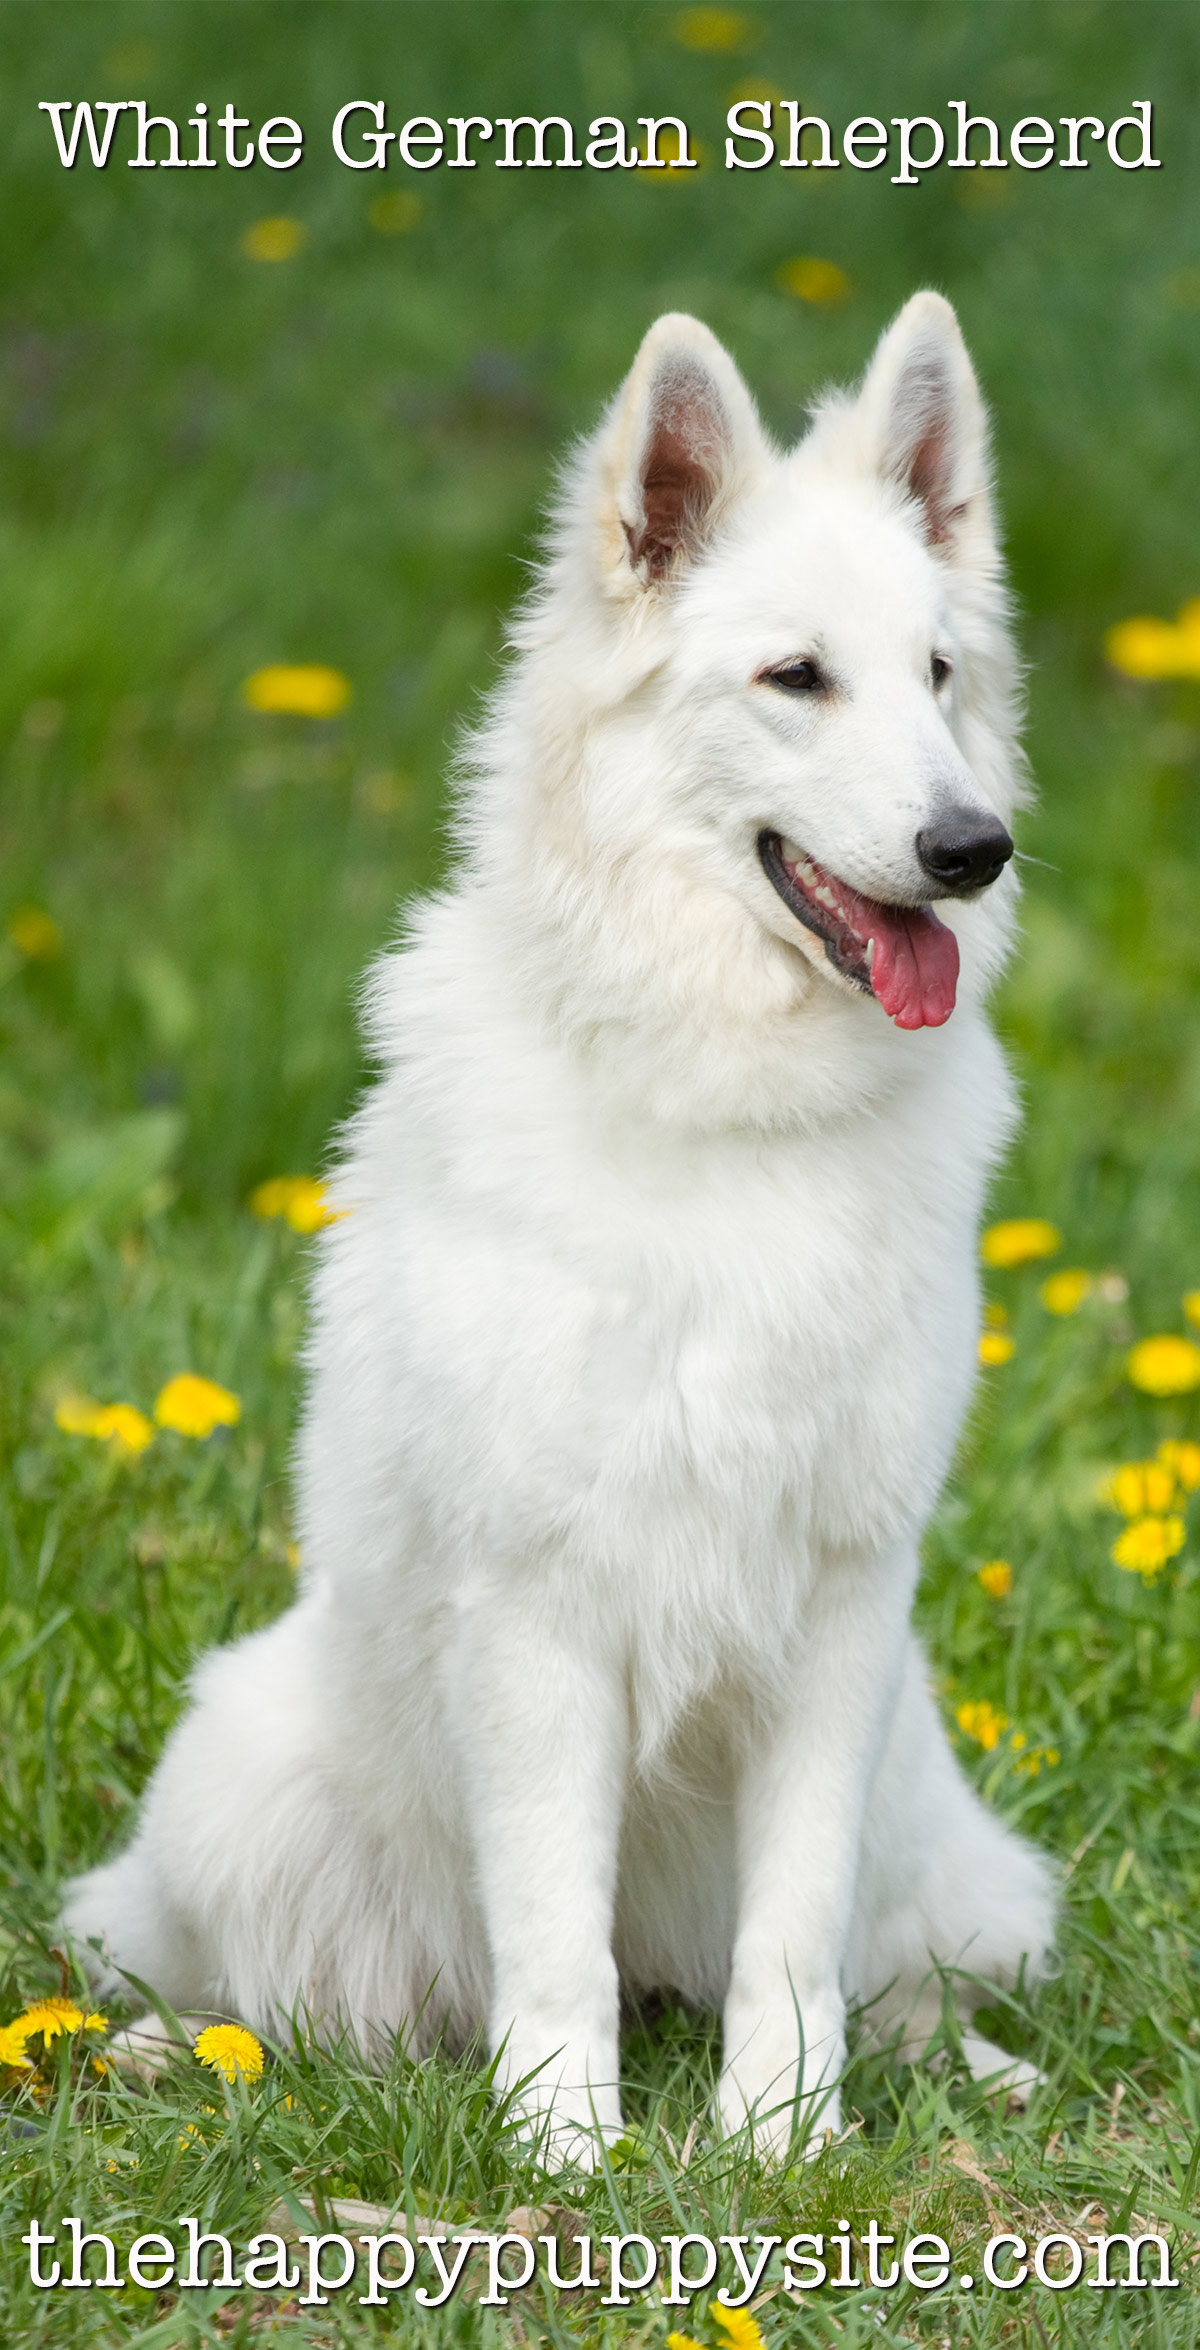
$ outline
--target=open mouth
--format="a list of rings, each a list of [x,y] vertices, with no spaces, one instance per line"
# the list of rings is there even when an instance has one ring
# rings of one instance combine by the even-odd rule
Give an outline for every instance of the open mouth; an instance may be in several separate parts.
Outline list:
[[[910,1030],[943,1024],[954,1010],[959,963],[958,940],[927,906],[886,905],[861,894],[776,833],[763,830],[757,839],[758,852],[766,875],[793,915],[823,942],[826,957],[837,971],[878,1000],[897,1026]]]

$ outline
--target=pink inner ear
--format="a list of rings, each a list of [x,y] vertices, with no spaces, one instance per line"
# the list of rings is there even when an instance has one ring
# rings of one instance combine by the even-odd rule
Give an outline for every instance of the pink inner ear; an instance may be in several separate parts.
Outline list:
[[[680,550],[694,548],[702,538],[704,521],[715,495],[728,433],[715,389],[707,376],[699,376],[664,389],[656,402],[640,470],[641,523],[624,525],[632,561],[650,578],[661,579]]]
[[[954,527],[966,508],[952,498],[954,459],[953,428],[954,391],[940,367],[926,364],[915,366],[901,393],[901,412],[907,408],[912,418],[910,429],[913,435],[897,464],[898,477],[922,509],[927,543],[936,547],[952,539]]]
[[[949,460],[948,435],[944,420],[929,427],[912,451],[907,470],[909,487],[923,509],[926,519],[926,534],[930,544],[943,544],[951,534],[950,527],[955,511],[948,504],[948,482]]]

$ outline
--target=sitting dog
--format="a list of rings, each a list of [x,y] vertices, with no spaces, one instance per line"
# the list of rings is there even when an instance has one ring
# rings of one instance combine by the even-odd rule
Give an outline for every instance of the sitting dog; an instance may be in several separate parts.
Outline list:
[[[321,1236],[299,1473],[303,1588],[283,1619],[202,1663],[127,1850],[70,1889],[68,1928],[184,2009],[223,2010],[269,2032],[298,2011],[375,2049],[486,2038],[552,2165],[619,2133],[618,1989],[663,1987],[724,2012],[720,2124],[781,2150],[836,2129],[848,2002],[911,2057],[940,2022],[943,1965],[962,1970],[963,2048],[977,2076],[1033,2078],[969,2027],[980,1984],[1038,1975],[1053,1925],[1048,1866],[979,1801],[953,1759],[909,1621],[921,1533],[948,1469],[977,1364],[976,1235],[984,1184],[1013,1124],[1013,1093],[982,1008],[1014,924],[1009,818],[1021,788],[1015,673],[989,498],[985,415],[952,309],[922,292],[885,333],[858,393],[827,398],[795,450],[773,447],[731,358],[697,320],[660,317],[601,427],[567,471],[541,576],[513,630],[511,663],[473,748],[454,876],[374,971],[369,1024],[383,1074],[352,1122],[334,1191],[342,1216]]]

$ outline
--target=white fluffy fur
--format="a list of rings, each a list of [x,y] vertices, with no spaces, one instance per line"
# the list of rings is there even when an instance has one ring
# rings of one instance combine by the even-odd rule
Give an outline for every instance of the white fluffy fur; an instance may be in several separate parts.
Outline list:
[[[1044,1959],[1053,1918],[1047,1866],[980,1803],[952,1759],[909,1621],[920,1533],[946,1474],[975,1371],[976,1233],[984,1183],[1012,1124],[1012,1091],[981,1007],[1013,920],[1012,869],[978,901],[942,908],[962,947],[959,1005],[946,1027],[904,1034],[836,972],[767,883],[754,843],[771,826],[873,897],[920,899],[913,835],[946,796],[1007,818],[1019,791],[1014,670],[989,509],[984,414],[951,310],[919,294],[884,338],[858,396],[830,399],[794,452],[770,446],[730,358],[694,319],[660,319],[607,419],[566,479],[550,554],[476,754],[457,875],[374,974],[369,1022],[384,1074],[354,1120],[335,1188],[347,1216],[322,1235],[300,1460],[303,1591],[279,1623],[204,1660],[127,1850],[70,1889],[68,1924],[183,2008],[223,2008],[268,2031],[300,2005],[382,2050],[398,2027],[460,2043],[482,2027],[560,2155],[588,2128],[618,2131],[618,1981],[724,2007],[723,2124],[754,2118],[777,2146],[835,2123],[847,2001],[867,2003],[873,2030],[919,2050],[941,2013],[935,1959],[1003,1984]],[[760,683],[762,670],[820,645],[842,688],[820,705]],[[665,432],[692,469],[666,549],[645,526]],[[955,662],[949,698],[930,690],[932,648]],[[1008,2061],[968,2033],[981,2074]]]

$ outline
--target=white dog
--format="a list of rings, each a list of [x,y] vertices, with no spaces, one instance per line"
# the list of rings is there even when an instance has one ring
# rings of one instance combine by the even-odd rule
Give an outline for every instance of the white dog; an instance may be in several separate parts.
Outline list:
[[[984,1808],[955,1765],[909,1622],[921,1532],[949,1466],[977,1360],[976,1230],[985,1180],[1012,1125],[1012,1092],[981,1006],[1013,927],[1010,815],[1020,787],[1014,671],[990,509],[984,412],[952,310],[923,292],[885,334],[858,395],[829,398],[794,452],[772,447],[730,357],[695,319],[660,318],[602,426],[568,474],[545,572],[514,632],[515,656],[477,746],[457,874],[377,969],[369,1003],[383,1077],[354,1121],[336,1189],[344,1216],[322,1238],[300,1473],[303,1592],[283,1620],[204,1662],[126,1853],[73,1885],[67,1922],[182,2009],[223,2009],[270,2030],[298,2008],[384,2050],[396,2028],[461,2044],[481,2027],[554,2160],[618,2132],[618,1986],[666,1986],[725,2013],[721,2124],[812,2144],[837,2122],[848,2001],[917,2053],[942,2012],[937,1960],[1000,1984],[1044,1961],[1053,1918],[1048,1867]],[[968,2028],[963,2045],[981,2077],[1012,2063]]]

